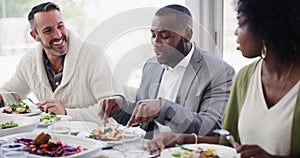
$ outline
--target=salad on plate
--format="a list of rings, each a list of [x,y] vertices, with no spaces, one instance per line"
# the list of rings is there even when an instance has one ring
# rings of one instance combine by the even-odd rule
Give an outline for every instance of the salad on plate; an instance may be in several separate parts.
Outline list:
[[[17,115],[30,116],[37,115],[43,112],[41,110],[37,108],[37,106],[32,104],[28,104],[25,102],[21,101],[21,102],[4,107],[0,108],[0,112],[4,114],[10,114]]]
[[[66,120],[71,120],[71,116],[65,115],[48,114],[47,114],[43,115],[42,115],[39,120],[39,126],[47,126],[52,124],[53,123],[57,121]]]
[[[200,147],[199,147],[196,149],[191,149],[181,146],[182,151],[180,151],[172,153],[172,156],[175,158],[219,158],[219,157],[216,152],[216,150],[212,149],[204,149]]]
[[[215,144],[209,144],[201,143],[199,144],[186,144],[179,146],[169,148],[162,150],[161,155],[160,153],[161,158],[237,158],[237,154],[236,149],[229,147],[221,145]]]
[[[10,122],[7,122],[0,124],[0,130],[3,129],[11,128],[16,127],[18,127],[19,124],[13,121],[8,121]]]
[[[30,113],[32,112],[28,104],[22,101],[21,102],[17,104],[13,104],[3,109],[2,113],[13,114],[23,114]]]

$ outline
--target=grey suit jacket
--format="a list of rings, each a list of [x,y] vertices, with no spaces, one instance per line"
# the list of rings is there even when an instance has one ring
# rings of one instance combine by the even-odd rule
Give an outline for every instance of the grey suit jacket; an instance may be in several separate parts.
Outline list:
[[[164,125],[168,126],[176,133],[195,133],[199,135],[213,135],[212,131],[217,128],[221,128],[221,122],[226,105],[228,100],[233,78],[235,74],[234,69],[228,64],[211,53],[195,48],[189,64],[184,74],[181,84],[177,93],[176,102],[174,102],[161,98],[162,108],[159,116],[155,120]],[[164,70],[164,69],[154,56],[153,58],[148,59],[143,68],[142,79],[140,86],[136,93],[136,102],[132,103],[124,100],[124,104],[121,112],[113,116],[118,122],[124,125],[127,123],[132,113],[137,101],[145,99],[156,99]],[[144,123],[141,127],[148,132],[145,138],[152,138],[153,134],[153,130],[157,129],[157,125],[153,122]]]

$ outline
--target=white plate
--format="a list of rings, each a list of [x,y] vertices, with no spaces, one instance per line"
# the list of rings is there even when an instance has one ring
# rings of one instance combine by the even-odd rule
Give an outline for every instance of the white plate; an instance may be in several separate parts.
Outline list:
[[[212,149],[216,150],[216,152],[219,156],[221,158],[238,158],[236,150],[233,148],[232,148],[225,146],[221,145],[207,144],[184,144],[186,145],[181,145],[189,149],[193,149],[192,150],[199,148],[197,147],[200,147],[204,149]],[[161,154],[161,158],[175,158],[171,155],[174,153],[179,152],[185,152],[179,147],[171,147],[173,148],[168,148],[162,151]]]
[[[12,115],[17,115],[28,116],[32,116],[37,115],[43,112],[39,110],[41,109],[38,109],[36,105],[28,104],[29,107],[31,111],[30,113],[20,114],[10,114],[2,113],[2,111],[3,111],[5,107],[0,108],[0,110],[1,114]]]
[[[58,115],[56,116],[61,118],[61,120],[69,120],[70,121],[72,117],[67,115]],[[45,123],[41,122],[40,121],[38,125],[41,127],[46,127],[52,124],[54,122]],[[46,115],[51,115],[49,114],[44,114],[39,117],[40,118]]]
[[[0,114],[0,123],[3,124],[3,123],[12,121],[16,123],[18,123],[18,127],[14,127],[5,129],[0,129],[0,137],[7,135],[24,132],[30,132],[34,130],[37,126],[39,122],[39,119],[35,117],[30,117],[15,115],[6,115]]]
[[[84,121],[67,121],[68,124],[66,126],[70,128],[71,128],[71,133],[91,132],[93,129],[98,128],[98,125],[96,123]],[[52,132],[52,125],[51,125],[46,128],[51,132]]]
[[[129,132],[136,132],[143,133],[144,136],[147,133],[144,130],[138,127],[132,127],[128,128],[125,126],[119,126],[118,129],[120,129],[125,131],[125,130]],[[138,139],[138,137],[134,137],[131,139],[122,140],[122,139],[118,141],[107,141],[97,140],[103,142],[110,144],[120,144],[125,141],[128,142],[134,141],[134,140]],[[80,137],[86,137],[84,138],[88,137],[93,129],[90,131],[91,132],[81,132],[77,135]],[[93,128],[95,129],[103,129],[103,126],[100,127],[96,128]],[[117,127],[112,127],[113,129]],[[106,128],[108,128],[107,126]],[[89,139],[91,139],[90,137]]]
[[[68,158],[75,158],[73,157],[79,158],[83,158],[90,157],[100,151],[101,148],[104,147],[100,142],[95,140],[84,138],[77,137],[69,135],[59,134],[49,134],[53,137],[55,137],[59,138],[62,143],[62,144],[66,144],[75,147],[79,146],[82,148],[87,148],[87,150],[81,152],[73,155],[67,156],[65,157]],[[8,141],[6,140],[8,140],[12,141],[17,138],[29,138],[33,139],[38,135],[41,133],[20,133],[18,134],[2,137],[0,139]],[[28,157],[39,158],[45,158],[46,156],[35,155],[33,154],[29,154],[30,156]]]

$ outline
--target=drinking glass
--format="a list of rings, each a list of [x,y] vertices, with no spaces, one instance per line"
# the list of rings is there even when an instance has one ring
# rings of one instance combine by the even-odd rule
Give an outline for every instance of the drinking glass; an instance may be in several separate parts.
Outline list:
[[[26,157],[27,154],[23,151],[23,149],[25,146],[24,144],[18,143],[10,143],[6,144],[2,144],[1,147],[1,153],[2,157],[10,157],[8,156],[13,157],[18,157],[16,156],[22,157]]]
[[[51,130],[53,133],[62,134],[70,134],[71,131],[70,122],[69,120],[57,120],[56,122],[55,120],[51,126]]]
[[[10,151],[8,152],[7,152],[3,154],[3,158],[27,158],[27,153],[23,151]]]
[[[140,131],[126,131],[126,130],[122,132],[122,150],[126,150],[127,154],[131,154],[127,156],[139,158],[143,157],[146,151],[144,149],[145,142],[144,137],[144,133]]]

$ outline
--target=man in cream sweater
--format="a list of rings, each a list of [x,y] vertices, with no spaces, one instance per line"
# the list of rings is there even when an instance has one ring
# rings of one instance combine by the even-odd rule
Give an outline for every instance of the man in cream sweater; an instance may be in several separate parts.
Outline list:
[[[49,2],[40,4],[32,8],[28,16],[28,19],[32,30],[30,34],[36,42],[40,42],[37,46],[29,51],[21,60],[12,78],[0,88],[0,92],[14,92],[22,98],[26,97],[31,92],[36,96],[39,101],[37,105],[41,110],[50,113],[69,115],[76,120],[83,120],[99,122],[99,117],[97,117],[98,105],[99,99],[112,95],[112,76],[102,52],[95,46],[82,41],[66,28],[59,7],[53,3]],[[8,94],[0,96],[2,105],[9,105],[15,102],[13,95]]]

